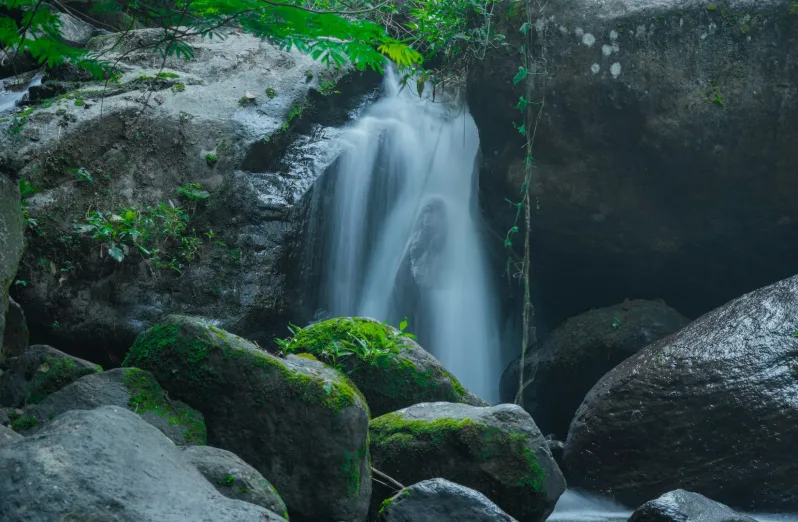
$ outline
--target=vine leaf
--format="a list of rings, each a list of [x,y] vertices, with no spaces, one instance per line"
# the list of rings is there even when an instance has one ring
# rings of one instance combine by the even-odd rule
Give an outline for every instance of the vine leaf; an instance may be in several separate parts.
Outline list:
[[[528,21],[521,26],[519,30],[522,33],[520,34],[526,35],[528,32],[530,28],[530,25]]]
[[[525,97],[521,96],[518,103],[515,108],[520,112],[524,112],[529,104],[529,99],[528,101]]]
[[[522,66],[519,66],[519,68],[518,72],[513,79],[513,84],[516,85],[520,82],[524,80],[526,77],[528,72],[526,68]]]

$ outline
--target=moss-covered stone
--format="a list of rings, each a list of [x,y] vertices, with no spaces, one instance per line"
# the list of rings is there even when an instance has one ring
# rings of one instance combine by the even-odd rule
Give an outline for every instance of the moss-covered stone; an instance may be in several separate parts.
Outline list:
[[[336,318],[311,325],[298,331],[293,338],[283,343],[284,348],[292,353],[310,355],[346,373],[364,395],[373,415],[377,416],[418,403],[436,401],[457,402],[481,406],[486,404],[468,391],[434,358],[409,337],[392,327],[367,318]],[[354,351],[352,356],[339,356],[342,350]]]
[[[293,518],[300,520],[357,520],[365,515],[371,490],[368,449],[368,412],[357,388],[344,376],[318,361],[292,356],[283,359],[272,355],[253,344],[197,318],[170,316],[165,321],[139,335],[123,364],[148,369],[170,394],[202,412],[207,422],[209,439],[216,445],[233,452],[252,465],[277,487]]]
[[[440,403],[428,403],[415,406],[373,419],[370,425],[371,449],[375,467],[404,484],[410,484],[437,477],[448,479],[481,492],[521,522],[538,521],[550,513],[564,488],[564,480],[547,447],[546,442],[527,413],[517,406],[505,405],[489,408],[478,408],[460,404]],[[372,502],[372,511],[377,510],[383,498],[374,498]]]

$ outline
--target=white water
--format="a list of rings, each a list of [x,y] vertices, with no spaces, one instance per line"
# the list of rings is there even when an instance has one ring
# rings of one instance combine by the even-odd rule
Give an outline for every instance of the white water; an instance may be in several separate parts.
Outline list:
[[[489,402],[498,402],[499,362],[498,332],[483,246],[477,225],[476,186],[476,159],[479,143],[476,125],[463,105],[418,96],[414,87],[399,88],[395,76],[386,73],[385,96],[367,110],[356,124],[340,137],[346,147],[330,174],[334,175],[331,204],[325,215],[328,245],[321,305],[330,316],[366,316],[396,324],[404,317],[410,318],[409,330],[418,335],[420,343],[470,390]],[[424,94],[433,90],[427,85]]]
[[[611,499],[586,493],[581,491],[566,490],[560,498],[553,513],[549,517],[546,522],[626,522],[631,515],[633,510],[619,504]],[[765,514],[743,513],[760,522],[798,522],[798,514]]]
[[[37,73],[33,76],[27,75],[21,75],[17,77],[12,77],[0,80],[0,113],[10,109],[13,109],[16,105],[24,96],[32,86],[37,86],[41,84],[41,73]]]

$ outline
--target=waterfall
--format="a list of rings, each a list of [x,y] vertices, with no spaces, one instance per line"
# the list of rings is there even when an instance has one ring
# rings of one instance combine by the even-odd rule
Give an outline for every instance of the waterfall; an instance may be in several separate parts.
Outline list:
[[[480,142],[476,127],[464,104],[436,93],[434,101],[428,84],[420,96],[416,86],[401,87],[394,73],[386,73],[383,97],[371,106],[339,139],[344,151],[325,174],[325,180],[317,186],[326,202],[321,213],[324,247],[321,254],[322,274],[319,302],[323,317],[366,316],[396,325],[406,316],[421,345],[440,360],[468,389],[489,402],[497,403],[500,355],[495,299],[487,274],[488,266],[478,224],[476,159]]]

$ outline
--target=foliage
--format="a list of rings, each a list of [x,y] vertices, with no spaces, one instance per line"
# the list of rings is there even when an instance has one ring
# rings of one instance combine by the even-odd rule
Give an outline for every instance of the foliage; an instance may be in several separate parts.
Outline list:
[[[199,183],[191,183],[177,188],[178,194],[184,197],[189,201],[199,201],[207,199],[210,195],[208,191],[203,190]],[[213,153],[206,155],[206,161],[211,164],[216,162],[216,157]]]
[[[29,204],[26,200],[30,197],[39,192],[40,188],[34,187],[27,179],[20,179],[19,186],[21,197],[21,206],[25,227],[29,229],[36,229],[38,226],[38,222],[30,215],[29,208]]]
[[[359,319],[339,319],[327,322],[327,328],[314,328],[314,324],[304,330],[293,325],[289,328],[294,335],[289,339],[275,339],[283,354],[295,354],[309,351],[342,373],[351,374],[363,365],[385,367],[393,361],[396,353],[402,348],[401,338],[415,339],[414,335],[406,331],[408,324],[407,319],[402,320],[397,331],[386,323],[381,323]]]

